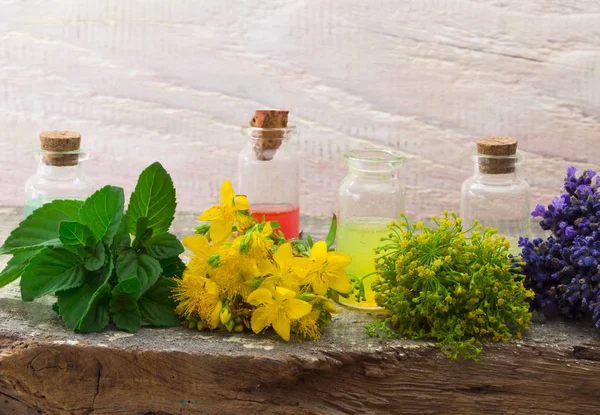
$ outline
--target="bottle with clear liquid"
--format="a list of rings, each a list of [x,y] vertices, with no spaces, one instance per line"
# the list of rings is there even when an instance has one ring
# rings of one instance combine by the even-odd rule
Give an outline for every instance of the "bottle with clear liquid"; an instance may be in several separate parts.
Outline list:
[[[247,196],[250,206],[250,212],[257,221],[277,221],[280,227],[276,232],[281,232],[286,239],[298,238],[300,230],[299,185],[299,158],[294,144],[291,140],[297,129],[292,126],[287,128],[287,111],[265,110],[258,110],[253,119],[253,125],[241,128],[247,138],[246,145],[238,155],[238,192]],[[268,116],[266,122],[260,122],[264,115]],[[256,125],[267,125],[267,127],[256,127]],[[282,127],[269,127],[276,124]]]
[[[37,172],[26,181],[25,190],[24,216],[28,217],[33,211],[45,204],[57,199],[72,199],[83,200],[91,194],[93,190],[83,170],[81,163],[87,159],[87,154],[80,150],[81,135],[77,132],[65,131],[49,131],[40,133],[41,149],[34,154],[38,161]]]
[[[524,163],[526,154],[517,149],[517,141],[511,138],[485,138],[477,141],[477,154],[472,158],[474,163],[474,175],[462,184],[460,215],[466,228],[476,219],[485,227],[492,227],[498,229],[498,233],[506,237],[511,244],[510,253],[519,253],[518,242],[519,237],[529,237],[531,232],[531,192],[528,183],[519,176],[519,169]]]
[[[357,308],[371,310],[378,309],[371,285],[377,278],[375,271],[375,248],[380,247],[382,238],[387,238],[390,233],[388,226],[392,220],[396,220],[405,208],[405,190],[397,173],[404,160],[401,154],[393,151],[374,149],[352,151],[344,156],[344,160],[349,169],[348,174],[340,184],[337,241],[337,251],[352,256],[352,262],[345,270],[348,275],[363,279],[366,300],[358,302],[353,298],[340,298],[340,303]]]

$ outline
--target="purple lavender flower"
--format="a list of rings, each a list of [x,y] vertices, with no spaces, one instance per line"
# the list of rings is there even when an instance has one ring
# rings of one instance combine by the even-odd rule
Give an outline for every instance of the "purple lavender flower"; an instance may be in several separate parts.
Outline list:
[[[525,284],[535,292],[535,297],[531,302],[531,308],[550,311],[557,310],[569,318],[581,318],[590,314],[596,326],[600,327],[600,194],[600,180],[595,171],[587,170],[577,177],[577,169],[571,166],[567,170],[567,174],[564,181],[564,193],[554,198],[548,206],[538,205],[532,213],[532,217],[541,217],[540,228],[552,231],[552,236],[544,240],[540,238],[532,240],[520,237],[519,246],[522,250],[522,258],[525,265],[522,271],[526,276]]]
[[[538,204],[533,212],[531,213],[532,217],[544,217],[545,212],[546,214],[546,209],[544,205],[540,204]]]
[[[569,240],[573,240],[577,235],[578,234],[577,230],[575,230],[573,226],[569,226],[565,228],[565,238]]]
[[[551,203],[555,210],[559,210],[564,209],[565,205],[566,207],[566,202],[565,198],[561,195],[554,198]]]

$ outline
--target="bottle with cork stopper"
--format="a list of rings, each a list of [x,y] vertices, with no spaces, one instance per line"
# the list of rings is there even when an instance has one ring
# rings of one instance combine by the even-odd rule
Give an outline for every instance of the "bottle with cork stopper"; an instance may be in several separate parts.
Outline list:
[[[280,110],[257,110],[251,120],[249,126],[242,127],[243,132],[247,139],[246,145],[240,153],[238,159],[238,192],[247,196],[249,201],[252,216],[259,221],[275,221],[279,223],[280,228],[275,232],[283,234],[286,239],[296,238],[300,232],[299,207],[299,158],[292,139],[297,128],[288,125],[288,111]]]
[[[29,216],[34,210],[53,200],[60,199],[73,199],[82,200],[89,196],[93,190],[80,164],[87,159],[87,154],[81,150],[81,134],[71,131],[47,131],[40,133],[40,141],[41,149],[35,152],[38,163],[37,172],[29,178],[25,186],[25,202],[24,211],[25,217]]]
[[[376,310],[380,308],[376,302],[372,285],[378,278],[375,268],[376,258],[375,249],[381,245],[382,238],[387,238],[390,233],[388,225],[392,220],[396,220],[405,209],[405,189],[399,173],[404,160],[403,154],[396,151],[372,148],[352,151],[344,155],[344,161],[348,168],[348,173],[339,186],[339,200],[337,238],[337,251],[352,256],[352,263],[345,268],[346,274],[361,280],[364,288],[364,297],[359,301],[353,296],[346,298],[340,297],[339,302],[347,306],[364,310]]]
[[[462,186],[460,214],[467,228],[474,220],[478,220],[484,227],[492,227],[497,229],[499,234],[505,236],[511,244],[511,252],[518,252],[518,237],[530,237],[531,227],[531,193],[529,185],[519,174],[519,170],[525,161],[525,153],[519,150],[517,140],[505,137],[493,137],[476,140],[477,154],[471,158],[474,164],[474,175],[465,181]]]

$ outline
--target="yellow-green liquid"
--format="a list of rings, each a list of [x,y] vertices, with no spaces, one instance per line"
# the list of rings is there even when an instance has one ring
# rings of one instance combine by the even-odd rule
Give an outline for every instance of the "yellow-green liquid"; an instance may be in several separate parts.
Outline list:
[[[345,270],[347,274],[358,277],[362,277],[375,271],[375,249],[382,244],[381,239],[388,237],[390,231],[387,226],[391,220],[387,218],[356,218],[349,221],[343,222],[338,229],[337,240],[337,251],[352,256],[352,263]],[[353,297],[347,298],[340,298],[340,302],[346,305],[359,308],[371,309],[375,309],[379,308],[375,302],[374,295],[371,285],[378,277],[373,275],[364,280],[366,300],[359,303]]]

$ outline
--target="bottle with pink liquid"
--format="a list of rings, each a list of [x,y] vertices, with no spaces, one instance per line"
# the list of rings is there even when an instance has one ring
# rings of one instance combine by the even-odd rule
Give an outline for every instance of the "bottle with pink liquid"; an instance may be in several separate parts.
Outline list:
[[[286,239],[292,239],[297,237],[300,231],[299,208],[299,162],[297,152],[291,139],[295,132],[295,127],[287,127],[287,111],[271,110],[257,110],[249,126],[241,128],[247,138],[246,145],[239,155],[238,160],[238,183],[237,192],[248,197],[251,213],[256,220],[277,221],[281,227],[275,233],[282,233]]]

